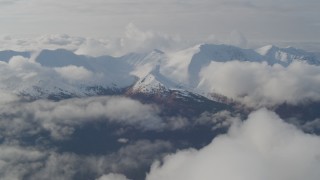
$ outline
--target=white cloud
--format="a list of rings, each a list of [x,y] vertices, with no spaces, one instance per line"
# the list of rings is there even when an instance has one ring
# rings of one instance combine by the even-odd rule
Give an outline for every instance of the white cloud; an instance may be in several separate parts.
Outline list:
[[[190,125],[190,123],[188,119],[184,117],[178,116],[174,117],[168,117],[165,119],[166,123],[166,127],[169,129],[175,131],[173,130],[183,129],[189,125]]]
[[[123,138],[119,138],[117,141],[120,143],[125,144],[129,142],[129,139]]]
[[[8,36],[10,35],[5,36],[1,39],[0,40],[1,43],[0,48],[2,50],[6,50],[27,51],[39,51],[43,49],[61,49],[61,48],[70,50],[72,51],[78,48],[83,44],[86,43],[87,38],[84,38],[76,36],[70,36],[66,34],[45,34],[47,35],[31,36],[32,37],[24,36]]]
[[[305,122],[303,123],[305,124],[300,125],[302,128],[308,132],[312,132],[312,133],[319,130],[320,128],[320,118],[318,118],[316,119],[311,121]]]
[[[50,34],[31,37],[4,36],[0,41],[0,49],[4,50],[29,51],[37,52],[43,49],[48,49],[52,50],[59,49],[66,49],[74,52],[79,55],[84,55],[96,57],[107,55],[118,56],[133,52],[146,52],[154,50],[152,49],[169,50],[180,48],[194,43],[186,41],[182,41],[178,35],[174,35],[158,32],[160,31],[148,30],[142,30],[133,23],[129,23],[119,32],[122,32],[118,37],[108,37],[98,38],[73,36],[65,34]]]
[[[204,180],[211,179],[221,179],[236,180],[240,179],[253,180],[266,180],[270,179],[279,180],[298,180],[302,179],[313,180],[317,180],[320,175],[320,150],[320,137],[304,133],[295,127],[284,122],[275,114],[264,109],[250,114],[249,119],[241,123],[234,123],[227,135],[221,135],[217,137],[207,146],[199,150],[192,149],[180,151],[174,154],[165,157],[163,163],[156,162],[152,165],[151,170],[146,179],[149,180],[158,180],[162,179],[171,180],[187,180],[200,179]]]
[[[135,24],[131,23],[129,23],[126,28],[125,35],[120,41],[122,48],[124,48],[127,52],[134,51],[149,51],[153,49],[169,49],[177,43],[178,43],[179,39],[178,37],[174,37],[164,34],[158,32],[148,31],[143,31],[138,28]]]
[[[23,65],[28,63],[28,59],[20,56],[16,56],[12,58],[11,58],[9,62],[8,63],[9,66],[13,68],[19,68],[23,67]]]
[[[189,70],[190,62],[194,54],[200,49],[196,46],[173,54],[164,55],[160,71],[169,78],[178,82],[187,81],[191,75],[192,83],[194,78],[196,83],[189,86],[197,85],[196,90],[221,94],[251,106],[271,106],[287,102],[291,104],[296,104],[310,100],[320,100],[320,94],[319,77],[320,71],[319,66],[314,66],[303,63],[295,62],[286,67],[276,65],[270,66],[262,63],[232,61],[224,63],[218,62],[211,62],[211,64],[201,70],[200,75],[200,83],[198,83],[197,74],[192,74],[193,72]],[[8,63],[1,62],[0,70],[3,74],[0,78],[0,87],[2,90],[11,91],[18,94],[24,92],[33,94],[35,96],[42,97],[51,93],[57,92],[56,89],[60,89],[68,95],[72,95],[85,96],[89,94],[94,94],[94,90],[87,90],[83,87],[92,87],[99,86],[107,89],[128,87],[134,83],[136,79],[131,74],[133,70],[129,64],[111,58],[103,63],[97,60],[93,62],[82,60],[78,62],[84,67],[69,66],[56,68],[44,67],[34,61],[34,57],[29,58],[17,57],[13,57]],[[35,91],[32,87],[41,87],[44,93]],[[122,66],[118,68],[114,68],[114,66]],[[54,55],[52,62],[54,65]],[[71,63],[77,59],[72,59]],[[147,66],[152,66],[150,62]]]
[[[93,74],[92,72],[83,67],[79,67],[71,65],[69,66],[67,66],[59,68],[55,68],[55,72],[56,71],[63,77],[67,79],[72,81],[73,80],[83,81],[88,80],[91,78],[92,78]]]
[[[212,113],[206,112],[202,113],[199,117],[195,119],[195,123],[198,124],[204,124],[208,125],[209,124],[213,126],[213,130],[221,128],[227,128],[234,123],[240,120],[240,115],[234,115],[230,112],[226,110],[224,110],[216,113]]]
[[[35,57],[37,53],[29,58],[18,56],[12,57],[8,63],[0,61],[0,72],[4,74],[0,78],[0,89],[3,91],[8,91],[18,95],[21,94],[26,94],[38,98],[46,98],[50,95],[60,93],[73,96],[87,96],[91,94],[96,95],[97,91],[101,91],[106,89],[113,90],[113,88],[118,90],[132,85],[136,79],[134,76],[130,75],[130,66],[122,62],[112,59],[101,62],[97,60],[93,62],[82,60],[86,58],[79,57],[79,62],[77,62],[78,59],[70,59],[71,62],[76,62],[79,66],[72,65],[60,67],[55,67],[55,55],[52,55],[48,58],[53,58],[47,64],[52,67],[43,66],[37,62],[35,62]],[[99,87],[102,89],[85,89],[88,87]],[[117,69],[113,67],[117,65]],[[55,53],[60,53],[59,51]]]
[[[112,172],[121,173],[125,172],[127,170],[134,170],[138,167],[145,166],[149,166],[157,158],[161,158],[169,151],[173,150],[174,145],[167,141],[158,140],[154,141],[144,140],[140,140],[134,143],[130,143],[126,146],[120,149],[119,151],[106,156],[100,168],[105,169],[110,169]],[[115,163],[110,167],[110,162]]]
[[[0,90],[0,97],[1,99],[0,106],[5,105],[9,103],[16,102],[14,101],[19,101],[20,99],[19,97],[11,93],[11,92]]]
[[[222,63],[217,62],[213,62],[207,67],[203,68],[200,74],[201,80],[197,88],[202,88],[209,92],[218,93],[242,102],[252,107],[259,106],[271,106],[287,102],[293,104],[295,104],[310,100],[316,101],[320,99],[320,67],[306,64],[307,63],[294,62],[287,67],[283,67],[279,65],[270,66],[265,63],[245,62],[234,61],[230,62]]]
[[[71,45],[69,44],[80,45],[84,40],[85,39],[78,37],[72,37],[66,34],[52,34],[48,35],[43,35],[37,38],[37,41],[44,45],[55,45],[63,47],[64,46]]]
[[[77,49],[75,52],[76,54],[83,55],[88,55],[96,57],[106,55],[112,55],[115,53],[110,50],[110,46],[115,42],[111,42],[106,40],[100,39],[102,40],[91,38],[87,38]]]
[[[69,180],[74,179],[76,174],[90,171],[91,173],[98,174],[102,174],[95,169],[92,169],[92,164],[98,164],[98,160],[92,157],[84,157],[80,156],[70,153],[57,153],[52,151],[45,148],[31,148],[23,146],[16,146],[0,145],[0,179],[31,179],[35,180],[50,179]],[[98,159],[104,156],[97,158]]]
[[[128,179],[124,176],[125,175],[111,173],[110,174],[104,175],[97,179],[95,180],[130,180]]]
[[[144,140],[131,143],[112,153],[96,155],[79,155],[74,153],[58,152],[54,149],[49,149],[45,147],[37,147],[39,146],[30,147],[24,144],[25,145],[18,146],[13,143],[18,140],[13,140],[8,144],[2,143],[0,146],[0,179],[31,179],[35,180],[52,179],[66,180],[77,179],[80,177],[93,177],[91,178],[101,177],[98,179],[122,180],[123,178],[128,179],[124,176],[116,173],[123,173],[136,171],[151,164],[153,159],[163,157],[164,153],[173,147],[170,143],[163,141],[157,141],[153,142]]]
[[[43,67],[38,63],[34,62],[33,60],[18,56],[14,56],[16,57],[11,58],[9,62],[1,62],[0,70],[4,75],[0,77],[0,81],[1,83],[0,87],[2,91],[7,91],[18,95],[25,92],[30,92],[34,95],[36,95],[38,91],[34,91],[33,87],[36,86],[42,87],[44,91],[47,91],[47,94],[55,90],[53,89],[58,87],[67,91],[78,91],[74,86],[82,82],[80,80],[76,79],[71,83],[56,72],[54,69]],[[72,74],[74,73],[69,73],[69,78]],[[41,92],[38,96],[41,97]],[[81,74],[79,71],[77,75]]]
[[[77,98],[55,102],[44,100],[22,103],[23,102],[6,103],[0,111],[0,113],[8,115],[8,118],[0,118],[0,128],[4,130],[0,134],[9,137],[21,134],[23,132],[26,134],[34,134],[45,130],[50,132],[52,137],[56,139],[64,139],[73,133],[76,128],[86,123],[96,121],[107,121],[133,127],[142,130],[160,130],[166,127],[163,121],[159,116],[160,110],[155,106],[141,103],[138,101],[123,97],[106,97]],[[29,121],[24,120],[26,117],[34,117]]]
[[[1,145],[0,148],[0,178],[3,179],[22,179],[24,175],[31,172],[35,169],[40,168],[41,165],[36,163],[43,161],[41,160],[45,157],[45,153],[40,152],[40,151],[28,148],[20,148],[22,147],[11,146]]]

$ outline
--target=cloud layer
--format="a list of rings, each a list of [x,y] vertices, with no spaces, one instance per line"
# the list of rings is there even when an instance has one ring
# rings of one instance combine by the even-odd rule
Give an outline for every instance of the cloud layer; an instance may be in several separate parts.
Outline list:
[[[101,155],[93,155],[89,156],[79,155],[72,153],[65,153],[57,152],[53,149],[48,149],[44,147],[31,147],[3,144],[0,145],[0,179],[30,179],[34,180],[51,179],[68,180],[75,179],[79,180],[94,179],[96,178],[100,180],[126,180],[125,176],[116,173],[122,173],[139,170],[139,168],[147,166],[151,163],[152,159],[162,157],[164,152],[169,150],[173,147],[170,143],[162,141],[157,141],[153,142],[145,140],[141,140],[130,144],[122,148],[117,152]]]
[[[129,23],[120,31],[123,32],[119,37],[108,37],[97,38],[73,36],[65,34],[50,34],[38,36],[30,38],[25,37],[3,36],[0,40],[1,44],[0,49],[4,50],[31,51],[37,52],[43,49],[50,49],[52,50],[61,48],[69,50],[81,55],[85,55],[97,57],[98,56],[109,55],[118,56],[133,52],[146,52],[154,50],[152,49],[171,50],[184,47],[196,42],[190,42],[184,41],[177,35],[171,35],[157,31],[149,30],[142,30],[133,23]]]
[[[39,133],[44,130],[49,132],[54,139],[61,139],[68,138],[74,131],[74,129],[87,123],[98,121],[104,121],[122,124],[128,126],[132,126],[141,130],[160,130],[165,127],[164,122],[159,116],[160,110],[155,106],[142,104],[138,101],[122,97],[94,97],[90,98],[84,98],[65,100],[55,102],[43,100],[27,103],[17,102],[5,104],[0,113],[5,114],[7,118],[3,119],[0,119],[0,126],[3,130],[0,134],[5,137],[17,135],[24,133],[32,134]]]
[[[124,175],[111,173],[110,174],[104,175],[97,179],[95,180],[128,180]]]
[[[304,133],[295,127],[284,122],[275,114],[264,109],[262,109],[251,114],[246,121],[233,124],[228,134],[217,137],[207,146],[199,150],[192,149],[179,151],[176,153],[165,157],[163,163],[157,162],[152,165],[151,170],[146,179],[149,180],[159,180],[165,179],[169,180],[214,179],[223,179],[234,180],[239,179],[254,180],[258,179],[291,180],[298,180],[302,179],[315,180],[320,176],[320,158],[320,137]]]
[[[203,68],[200,74],[201,80],[198,86],[199,89],[206,89],[207,92],[211,92],[218,93],[242,102],[250,106],[272,106],[286,102],[292,104],[296,104],[307,101],[316,101],[320,99],[320,67],[298,62],[294,62],[287,67],[284,67],[276,64],[272,66],[263,63],[247,62],[232,61],[224,63],[213,62],[207,67]]]

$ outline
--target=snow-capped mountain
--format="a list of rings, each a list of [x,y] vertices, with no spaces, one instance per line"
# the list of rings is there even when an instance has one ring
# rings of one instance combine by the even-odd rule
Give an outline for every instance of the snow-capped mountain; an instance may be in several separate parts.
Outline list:
[[[282,65],[287,66],[293,62],[294,61],[302,61],[315,65],[319,65],[319,59],[316,55],[312,53],[306,52],[302,50],[291,47],[284,48],[280,48],[272,45],[268,45],[254,50],[262,56],[264,60],[265,60],[270,64],[277,64],[277,63]]]
[[[111,153],[116,151],[122,152],[125,145],[131,146],[136,139],[146,139],[151,142],[169,142],[170,152],[165,149],[166,153],[174,152],[178,149],[193,148],[201,148],[212,141],[217,134],[225,133],[232,122],[240,116],[244,120],[252,109],[246,107],[232,99],[232,91],[239,92],[242,99],[246,100],[253,96],[258,101],[262,101],[256,93],[264,92],[268,100],[270,94],[276,94],[273,98],[279,99],[287,94],[294,97],[309,95],[316,98],[319,91],[319,70],[317,66],[319,62],[315,55],[302,51],[289,48],[280,48],[268,46],[258,49],[242,49],[237,47],[224,45],[199,45],[190,48],[174,52],[163,52],[156,50],[146,53],[131,53],[121,57],[113,57],[109,56],[93,57],[77,55],[70,51],[61,49],[55,50],[43,50],[38,53],[22,52],[0,52],[0,91],[9,91],[21,96],[33,99],[48,99],[59,100],[67,98],[72,99],[57,102],[47,101],[33,101],[29,103],[8,103],[8,108],[3,109],[3,127],[8,127],[9,134],[17,134],[11,128],[22,129],[21,142],[28,144],[51,146],[62,152],[85,155],[102,154]],[[277,114],[287,121],[292,121],[300,127],[311,133],[319,133],[318,123],[320,115],[320,101],[308,105],[304,100],[304,104],[294,105],[284,103],[274,109]],[[160,128],[164,123],[157,123],[153,126],[159,126],[159,130],[139,129],[140,125],[131,124],[134,120],[130,114],[138,109],[138,117],[146,118],[142,122],[146,128],[160,117],[165,124],[165,129]],[[135,99],[131,105],[126,101],[104,101],[115,97],[71,98],[78,97],[104,95],[108,94],[124,95]],[[150,166],[137,167],[134,163],[134,170],[128,170],[130,179],[142,179]],[[125,120],[105,120],[109,117],[100,116],[107,111],[111,116],[115,114],[124,115]],[[50,134],[58,134],[67,133],[67,140],[52,140]],[[139,150],[138,154],[146,154],[138,148],[149,146],[144,144],[131,147]],[[202,85],[213,79],[214,84],[205,89]],[[87,114],[83,119],[77,115],[70,118],[69,114]],[[26,132],[23,126],[31,127],[31,135]],[[150,162],[159,157],[146,157]],[[313,65],[304,66],[296,62],[302,62]],[[40,129],[38,134],[33,134],[35,128]],[[225,91],[219,91],[218,86],[223,86]],[[43,131],[39,126],[49,129],[50,131]],[[118,153],[121,160],[125,153]],[[23,112],[35,111],[35,115]],[[15,114],[8,109],[17,109]],[[298,87],[291,95],[293,87]],[[117,138],[125,138],[122,143]],[[2,97],[10,98],[5,93]],[[303,121],[297,122],[297,117]],[[118,164],[117,156],[114,161]],[[286,94],[277,94],[282,91]],[[245,81],[239,77],[244,76]],[[212,94],[216,91],[222,93]],[[26,126],[24,122],[31,123]],[[69,132],[74,133],[68,137]],[[124,122],[131,123],[127,126]],[[93,112],[99,112],[96,116]],[[148,111],[154,112],[149,115]],[[173,149],[170,144],[175,145]],[[95,177],[84,179],[95,179]]]
[[[233,61],[265,63],[271,65],[278,64],[284,67],[288,66],[292,63],[298,61],[313,65],[320,65],[319,57],[312,53],[290,47],[286,48],[281,48],[274,46],[266,46],[256,49],[243,49],[238,47],[227,45],[202,44],[178,51],[165,53],[159,50],[154,50],[148,53],[132,53],[119,57],[106,56],[96,57],[92,57],[81,55],[77,55],[73,52],[64,49],[50,50],[43,50],[39,53],[29,52],[0,51],[0,61],[3,61],[2,66],[3,71],[12,72],[5,75],[1,80],[9,83],[2,83],[1,89],[15,92],[16,94],[27,95],[37,98],[44,98],[52,96],[89,96],[103,94],[122,93],[128,91],[132,94],[137,93],[153,94],[161,92],[167,92],[171,90],[178,90],[205,95],[204,90],[199,88],[199,84],[201,80],[199,75],[203,68],[208,66],[213,62],[223,63]],[[22,56],[25,60],[14,60],[16,56]],[[35,58],[31,58],[32,54],[36,54]]]

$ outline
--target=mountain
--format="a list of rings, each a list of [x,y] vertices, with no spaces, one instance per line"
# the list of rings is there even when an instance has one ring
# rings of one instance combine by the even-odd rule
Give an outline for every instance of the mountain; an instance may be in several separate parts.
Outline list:
[[[163,159],[165,155],[188,149],[194,152],[207,146],[217,135],[226,133],[232,124],[240,125],[239,120],[245,120],[252,111],[261,107],[250,106],[229,96],[227,92],[217,93],[215,88],[227,84],[238,84],[225,89],[240,92],[244,89],[257,88],[252,94],[262,91],[271,94],[282,91],[279,96],[284,96],[297,86],[303,86],[297,88],[293,95],[310,94],[316,97],[319,90],[319,55],[292,48],[283,48],[268,46],[256,49],[247,49],[226,45],[202,44],[173,52],[164,52],[157,50],[141,53],[133,52],[120,57],[105,56],[95,57],[79,55],[65,49],[43,50],[37,53],[9,51],[0,51],[0,94],[2,98],[1,139],[4,147],[11,144],[15,147],[21,147],[21,152],[16,153],[19,161],[12,161],[12,167],[33,163],[38,172],[38,167],[51,168],[51,161],[56,168],[61,164],[66,164],[76,173],[67,179],[97,179],[103,173],[111,172],[124,174],[130,179],[144,179],[154,161]],[[309,133],[320,134],[319,117],[320,100],[307,98],[301,102],[294,104],[287,102],[268,107],[286,121]],[[200,87],[199,83],[205,83],[201,74],[204,68],[210,67],[208,73],[209,78],[217,76],[223,80],[229,74],[219,68],[232,66],[230,79],[207,89]],[[47,155],[42,155],[35,159],[21,156],[22,148],[36,151],[30,155],[35,156],[43,151],[48,153],[49,161],[45,160]],[[255,83],[257,74],[248,72],[247,66],[256,68],[263,78],[259,79],[258,86],[250,86]],[[17,103],[15,96],[6,96],[8,91],[21,97]],[[252,125],[253,129],[260,132],[263,127]],[[249,98],[245,91],[240,95],[244,99]],[[238,77],[241,72],[245,74],[244,81]],[[26,179],[35,179],[27,173]],[[269,115],[260,117],[269,120]],[[282,84],[290,84],[281,89]],[[257,98],[256,102],[266,100]],[[8,162],[14,157],[9,155]],[[13,101],[5,102],[12,97]],[[282,76],[289,71],[288,76]],[[278,74],[275,70],[282,70]],[[69,162],[76,165],[69,166]],[[297,83],[297,79],[303,83]],[[304,63],[293,63],[297,61]],[[113,95],[121,97],[110,97]],[[96,97],[82,98],[90,96]]]
[[[116,94],[123,93],[122,91],[133,84],[137,78],[129,74],[132,70],[131,66],[125,62],[120,61],[116,58],[108,56],[103,56],[97,58],[77,55],[72,52],[62,49],[58,49],[56,50],[42,50],[34,59],[30,59],[32,52],[2,51],[0,53],[0,59],[3,63],[0,71],[2,72],[0,89],[4,91],[9,91],[21,96],[33,99],[40,99],[44,98],[55,99],[62,99],[70,97],[77,97],[92,96],[106,94]]]
[[[280,64],[284,66],[288,66],[290,64],[294,61],[301,61],[306,62],[309,64],[315,65],[319,65],[320,63],[319,59],[316,54],[307,52],[302,50],[291,47],[284,48],[280,48],[272,45],[269,45],[265,46],[255,50],[258,53],[270,64],[276,64],[276,63]]]
[[[7,62],[9,62],[10,59],[15,56],[21,56],[26,58],[30,58],[31,56],[31,52],[19,52],[10,50],[6,50],[4,51],[0,51],[0,61]]]
[[[246,61],[251,62],[265,62],[270,65],[279,64],[285,67],[295,61],[299,61],[314,65],[320,65],[319,57],[315,54],[290,47],[286,48],[281,48],[270,45],[255,49],[243,49],[238,47],[227,45],[205,44],[201,44],[189,48],[173,52],[166,53],[156,49],[150,52],[144,53],[130,53],[120,57],[105,56],[97,57],[78,55],[73,52],[64,49],[50,50],[43,50],[35,57],[35,63],[29,63],[28,68],[19,69],[17,73],[7,77],[6,81],[13,80],[9,85],[3,84],[2,89],[13,91],[18,94],[35,98],[56,97],[77,97],[108,94],[114,94],[130,92],[126,94],[158,94],[168,92],[171,90],[184,91],[196,94],[200,94],[204,95],[209,92],[200,93],[204,91],[198,87],[200,81],[199,74],[202,68],[206,67],[212,62]],[[26,58],[31,58],[31,52],[0,51],[0,61],[8,62],[13,56],[22,56]],[[28,78],[16,77],[18,73],[25,74],[29,74]],[[42,68],[38,67],[39,64]]]

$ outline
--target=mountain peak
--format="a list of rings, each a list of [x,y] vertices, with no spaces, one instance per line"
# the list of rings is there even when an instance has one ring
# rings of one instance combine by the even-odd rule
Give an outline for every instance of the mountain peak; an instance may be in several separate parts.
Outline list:
[[[272,45],[267,45],[262,47],[261,47],[257,49],[256,48],[256,52],[263,56],[265,56],[273,51],[276,51],[280,49],[276,46]]]
[[[106,56],[94,57],[79,55],[65,49],[49,50],[45,49],[37,56],[36,61],[49,70],[54,69],[50,71],[58,80],[62,79],[61,85],[55,86],[56,82],[52,81],[54,85],[50,86],[36,82],[39,80],[47,81],[47,79],[36,76],[30,76],[30,82],[26,82],[25,87],[38,86],[55,92],[57,87],[68,90],[68,92],[77,92],[71,87],[80,84],[85,85],[106,87],[105,89],[133,87],[140,90],[151,91],[159,87],[172,88],[176,88],[183,87],[189,89],[193,89],[197,87],[201,79],[199,75],[203,68],[208,66],[211,62],[224,63],[231,61],[267,62],[269,65],[278,64],[287,66],[296,61],[303,61],[312,64],[320,65],[316,55],[292,47],[282,48],[273,45],[269,45],[256,49],[245,49],[230,45],[220,44],[199,44],[179,51],[166,53],[159,50],[155,49],[146,53],[132,53],[119,57]],[[75,69],[82,73],[85,72],[91,74],[90,84],[86,82],[77,81],[70,87],[69,79],[64,75],[75,73]],[[3,61],[9,57],[20,54],[12,51],[0,53],[0,58],[9,55]],[[82,92],[87,93],[84,89]]]
[[[164,52],[158,49],[152,49],[154,50],[150,53],[152,53],[155,52],[153,53],[165,54]]]
[[[303,50],[292,47],[281,48],[273,45],[269,45],[256,49],[255,51],[262,56],[264,60],[268,61],[269,64],[280,64],[284,66],[288,66],[291,62],[296,61],[304,61],[310,64],[320,64],[320,62],[317,58],[315,54],[307,52]]]

